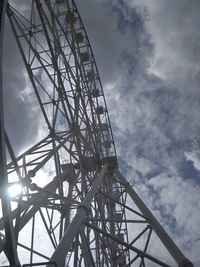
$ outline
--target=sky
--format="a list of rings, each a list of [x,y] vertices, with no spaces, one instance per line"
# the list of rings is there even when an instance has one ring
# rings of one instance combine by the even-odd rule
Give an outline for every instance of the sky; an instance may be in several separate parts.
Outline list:
[[[186,255],[196,266],[200,264],[199,250],[200,246],[200,234],[199,230],[200,220],[200,142],[199,134],[200,130],[199,118],[200,110],[200,18],[199,14],[200,4],[198,0],[189,1],[185,0],[112,0],[108,1],[76,0],[90,40],[103,84],[115,140],[121,170],[134,185],[140,195]]]
[[[129,181],[133,184],[140,195],[165,228],[171,235],[183,252],[197,267],[200,262],[199,250],[200,246],[200,234],[199,230],[200,220],[200,125],[199,121],[200,107],[200,34],[199,30],[200,22],[199,9],[200,11],[200,0],[168,0],[75,0],[90,40],[102,81],[111,120],[120,168]],[[36,140],[39,133],[38,125],[40,121],[39,111],[29,90],[29,84],[26,73],[19,55],[13,48],[14,43],[8,26],[6,26],[5,39],[8,40],[5,52],[6,70],[9,70],[9,78],[6,78],[5,105],[6,128],[16,152],[19,153],[30,144],[29,136],[33,135],[32,144]],[[21,69],[20,78],[17,69]],[[11,60],[7,61],[8,53]],[[12,129],[16,129],[14,133]]]

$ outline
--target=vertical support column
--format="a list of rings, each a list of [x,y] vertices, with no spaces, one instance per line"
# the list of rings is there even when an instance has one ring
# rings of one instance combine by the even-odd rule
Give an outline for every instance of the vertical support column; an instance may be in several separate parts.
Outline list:
[[[1,203],[3,215],[5,231],[5,240],[4,251],[11,266],[19,266],[19,261],[17,257],[16,245],[16,241],[12,222],[11,213],[11,209],[10,204],[6,190],[7,182],[6,156],[5,141],[4,115],[3,114],[3,88],[2,83],[3,85],[2,76],[3,76],[2,69],[3,44],[3,34],[5,17],[7,2],[7,0],[1,0],[0,3],[0,191]]]
[[[134,202],[139,209],[148,220],[149,220],[152,227],[160,239],[171,255],[177,263],[179,267],[194,267],[193,265],[183,254],[171,238],[160,224],[151,212],[147,207],[142,200],[135,191],[130,185],[125,178],[118,169],[115,169],[115,173],[117,177],[124,186],[127,192]]]
[[[107,173],[108,169],[108,165],[106,164],[105,164],[97,176],[94,180],[92,185],[85,198],[81,205],[79,207],[76,214],[61,240],[53,254],[51,258],[51,261],[56,262],[57,266],[60,267],[64,267],[64,265],[65,257],[70,248],[71,244],[81,227],[89,209],[92,201],[104,177]]]

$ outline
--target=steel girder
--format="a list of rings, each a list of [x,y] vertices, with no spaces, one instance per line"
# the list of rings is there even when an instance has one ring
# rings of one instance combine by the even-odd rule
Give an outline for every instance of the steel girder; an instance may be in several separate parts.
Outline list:
[[[0,1],[0,58],[0,193],[2,210],[3,218],[3,223],[5,231],[5,238],[3,243],[1,239],[1,248],[3,248],[8,259],[11,265],[15,266],[19,265],[16,248],[16,240],[14,232],[12,219],[11,216],[11,209],[10,202],[6,193],[7,178],[6,161],[5,133],[3,109],[3,101],[2,74],[3,76],[2,69],[2,56],[3,50],[2,46],[3,42],[3,34],[4,24],[6,9],[7,1]]]

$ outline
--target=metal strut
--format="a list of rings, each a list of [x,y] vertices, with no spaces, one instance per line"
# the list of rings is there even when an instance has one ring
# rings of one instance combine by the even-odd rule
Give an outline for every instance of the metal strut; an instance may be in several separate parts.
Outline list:
[[[17,246],[15,236],[11,214],[11,208],[10,203],[7,192],[7,174],[6,159],[5,136],[4,117],[3,112],[4,114],[3,105],[3,90],[2,83],[3,85],[2,76],[3,76],[2,69],[3,41],[3,34],[5,17],[7,2],[6,0],[2,0],[0,3],[0,195],[3,215],[3,219],[5,231],[5,239],[2,245],[4,252],[7,257],[11,266],[19,266],[19,261],[17,255]]]

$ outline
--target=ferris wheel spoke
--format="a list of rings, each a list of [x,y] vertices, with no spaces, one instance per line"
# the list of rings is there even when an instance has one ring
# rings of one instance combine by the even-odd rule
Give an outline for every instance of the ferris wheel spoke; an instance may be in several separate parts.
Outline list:
[[[14,13],[12,11],[8,11],[8,15],[13,32],[16,38],[17,43],[23,59],[25,65],[34,89],[34,91],[36,95],[38,101],[43,114],[46,122],[49,128],[51,127],[49,122],[48,117],[44,108],[42,104],[42,102],[39,95],[36,84],[34,80],[32,71],[23,51],[22,45],[21,44],[18,38],[17,32],[14,26],[14,20],[15,22],[15,23],[19,28],[22,34],[23,34],[22,28],[20,26],[16,19],[13,15]],[[26,35],[25,38],[27,39]],[[13,21],[12,19],[13,17]]]
[[[43,74],[43,78],[48,78],[49,82],[54,89],[55,87],[58,93],[59,91],[59,98],[61,93],[60,90],[59,85],[53,80],[50,73],[48,69],[48,66],[53,70],[54,68],[52,63],[45,65],[40,55],[34,47],[22,29],[17,19],[14,15],[14,11],[9,11],[10,14],[9,17],[14,34],[15,34],[16,40],[26,67],[32,84],[41,109],[48,126],[49,129],[51,129],[51,125],[49,121],[43,104],[41,95],[38,90],[37,84],[39,84],[41,89],[45,87],[43,85],[41,88],[41,83],[42,79],[41,74],[45,73],[45,77]],[[24,53],[21,42],[20,43],[19,37],[23,37],[28,46],[31,50],[33,54],[33,56],[32,65],[29,64]],[[65,101],[64,103],[61,97],[62,105],[63,103],[64,112],[68,122],[69,122],[69,116],[65,107]],[[18,35],[16,30],[15,25],[17,26],[21,34],[21,36]],[[37,67],[33,67],[33,59],[36,65],[35,59],[36,60],[37,58]],[[38,70],[42,69],[40,76],[38,76]],[[34,33],[33,31],[32,35],[36,34],[38,32]],[[37,81],[39,77],[41,81]],[[28,25],[27,27],[27,32],[28,30]],[[72,106],[69,107],[72,108]]]
[[[83,112],[84,116],[82,116],[82,113],[80,117],[79,113],[76,114],[73,120],[72,118],[70,118],[74,121],[73,124],[75,123],[74,119],[77,118],[77,116],[81,118],[81,122],[83,122],[84,126],[85,124],[87,128],[90,129],[89,123],[89,120],[90,122],[88,115],[87,117],[86,106],[84,105],[84,101],[82,97],[81,96],[81,101],[83,108]],[[91,137],[91,141],[92,139],[94,144],[95,143],[94,134],[92,134],[91,130],[89,130],[89,134]],[[72,109],[72,107],[69,103],[68,101],[68,109],[70,113]],[[81,110],[81,108],[75,107],[75,111],[74,113],[75,115],[77,111],[78,110],[82,111]],[[104,140],[103,143],[105,143],[107,145],[108,142],[111,144],[110,141]],[[94,121],[94,112],[95,111],[91,112],[91,114]],[[51,52],[53,58],[52,46],[50,50]],[[45,35],[47,35],[47,29],[45,32]],[[85,115],[86,117],[86,118],[84,121],[83,119]],[[48,43],[50,46],[50,40],[48,39],[49,40]],[[65,108],[65,113],[67,112]],[[44,68],[44,65],[41,66]],[[42,18],[42,14],[40,17]],[[102,138],[104,139],[104,135]],[[66,97],[65,101],[67,99]],[[77,102],[76,100],[75,104]],[[107,150],[109,148],[108,146]],[[69,123],[69,118],[68,121]],[[41,7],[40,8],[41,10]],[[57,71],[58,73],[58,70]],[[90,102],[91,104],[91,101]],[[108,145],[109,147],[109,144]]]
[[[87,84],[84,77],[85,77],[85,72],[83,75],[82,70],[82,66],[84,65],[79,64],[78,59],[78,54],[80,54],[80,49],[76,50],[75,42],[71,43],[69,43],[68,37],[66,33],[67,32],[62,26],[59,20],[59,16],[55,16],[55,20],[56,20],[63,34],[68,41],[68,42],[70,46],[71,47],[75,62],[75,66],[77,67],[76,74],[78,82],[76,86],[83,88],[83,84],[82,83],[80,87],[80,82]],[[53,10],[51,6],[49,1],[46,1],[46,3],[51,13],[53,12]],[[80,94],[80,96],[82,101],[83,107],[84,105],[84,101],[82,97],[82,94]],[[79,71],[80,73],[80,78],[78,75]],[[84,111],[86,110],[84,107]],[[92,102],[91,102],[92,104],[94,103]],[[87,114],[86,112],[85,114]],[[87,107],[87,104],[86,105]]]
[[[70,41],[69,40],[70,32],[67,37],[67,29],[65,29],[61,26],[61,22],[59,20],[60,17],[63,17],[63,15],[58,15],[54,17],[56,18],[55,19],[65,37],[68,41],[72,50],[73,55],[75,59],[76,65],[79,71],[80,75],[78,78],[79,82],[83,83],[81,87],[82,89],[84,83],[87,88],[89,85],[88,80],[90,77],[91,81],[91,87],[92,85],[93,71],[87,72],[85,69],[84,65],[79,63],[78,58],[79,56],[80,58],[81,53],[79,45],[80,38],[80,33],[82,34],[83,30],[81,33],[80,29],[83,29],[81,22],[79,22],[81,26],[79,30],[79,26],[78,28],[79,37],[79,42],[75,37],[77,30],[75,30],[74,25],[73,23],[69,23],[69,25],[72,37]],[[92,119],[93,121],[95,120],[95,116],[94,116],[96,112],[95,110],[94,101],[89,100],[89,97],[85,105],[85,96],[83,99],[83,96],[80,92],[80,97],[82,105],[78,107],[80,108],[75,108],[75,110],[80,110],[80,112],[83,106],[83,115],[84,113],[87,119],[83,122],[87,125],[88,129],[90,129],[90,127],[88,127],[87,122],[90,121],[88,114],[86,111],[86,106],[90,105]],[[49,1],[45,1],[51,13],[53,12],[53,10],[51,6]],[[93,70],[94,69],[93,64],[94,59],[93,61],[92,59],[91,63],[87,63],[92,65],[89,68]],[[90,50],[89,46],[86,42],[86,49],[87,47],[89,51]],[[87,40],[87,39],[86,35],[85,37],[81,35],[83,38]],[[90,131],[89,135],[93,137],[93,136]],[[72,12],[68,8],[68,12]],[[92,52],[89,53],[92,54]],[[90,74],[90,76],[87,75]]]

